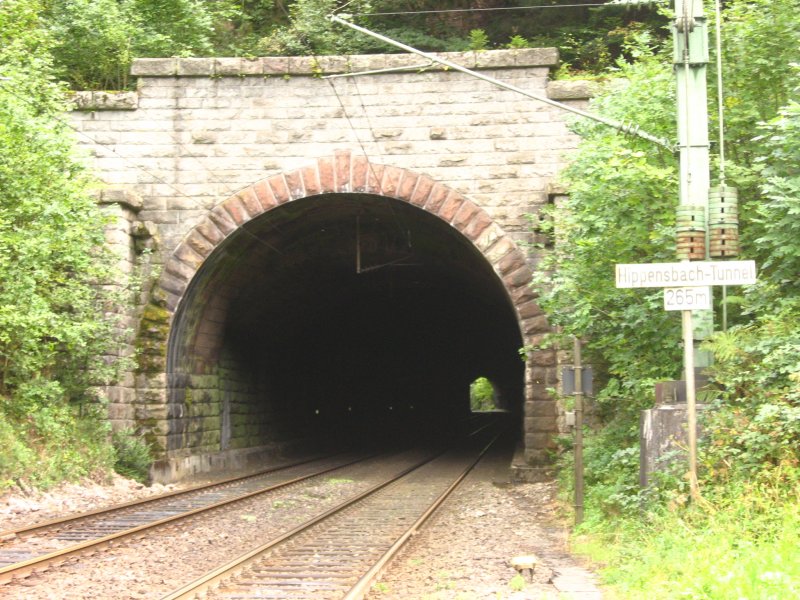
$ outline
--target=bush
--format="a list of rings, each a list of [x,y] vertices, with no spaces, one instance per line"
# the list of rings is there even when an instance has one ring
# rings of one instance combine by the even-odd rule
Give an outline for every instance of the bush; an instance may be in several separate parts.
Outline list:
[[[149,479],[149,470],[152,460],[150,448],[143,438],[137,436],[133,430],[125,429],[113,433],[112,440],[116,456],[113,469],[119,474],[143,483]]]

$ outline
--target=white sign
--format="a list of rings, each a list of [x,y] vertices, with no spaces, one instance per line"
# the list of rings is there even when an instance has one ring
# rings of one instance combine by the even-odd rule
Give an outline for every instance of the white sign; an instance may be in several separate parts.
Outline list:
[[[754,284],[756,280],[756,272],[755,261],[720,261],[642,264],[616,264],[616,288],[679,287],[700,287],[714,285],[741,285]]]
[[[705,287],[665,288],[664,293],[664,309],[668,311],[689,310],[709,310],[712,306],[712,299],[711,288],[707,286]]]

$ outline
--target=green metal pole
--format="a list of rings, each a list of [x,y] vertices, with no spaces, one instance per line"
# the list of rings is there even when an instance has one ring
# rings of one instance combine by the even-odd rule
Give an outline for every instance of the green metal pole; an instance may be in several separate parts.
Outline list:
[[[680,205],[701,207],[708,223],[708,196],[710,184],[710,171],[707,98],[708,31],[702,0],[675,0],[675,21],[673,25],[674,55],[677,89],[677,107],[678,143],[680,163]],[[689,450],[689,476],[691,496],[695,500],[700,497],[697,477],[695,366],[702,367],[710,365],[709,353],[697,350],[695,342],[708,338],[713,331],[713,311],[683,311],[684,366],[687,396],[687,431]],[[705,257],[708,258],[708,231],[706,230],[706,242]]]

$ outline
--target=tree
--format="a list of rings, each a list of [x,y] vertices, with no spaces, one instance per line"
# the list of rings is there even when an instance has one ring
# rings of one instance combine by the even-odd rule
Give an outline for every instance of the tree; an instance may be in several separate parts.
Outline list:
[[[111,341],[111,323],[103,317],[103,303],[113,301],[97,284],[113,278],[109,260],[104,250],[103,217],[89,193],[91,178],[75,158],[72,138],[61,113],[66,108],[64,89],[53,81],[50,51],[55,42],[41,24],[42,5],[35,0],[7,0],[0,5],[0,125],[0,444],[10,449],[0,462],[0,481],[7,481],[10,473],[43,479],[82,472],[108,462],[110,454],[104,439],[105,426],[98,420],[75,421],[76,410],[94,413],[92,389],[110,374],[102,358]],[[45,448],[64,448],[50,459],[38,454]],[[78,445],[87,441],[88,448],[82,453]]]

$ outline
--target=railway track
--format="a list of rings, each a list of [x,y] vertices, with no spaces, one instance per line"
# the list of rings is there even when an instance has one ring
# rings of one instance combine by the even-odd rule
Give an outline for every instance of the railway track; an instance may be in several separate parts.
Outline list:
[[[313,459],[273,468],[253,474],[195,487],[19,528],[0,532],[0,583],[35,572],[83,552],[91,552],[154,528],[230,504],[314,479],[367,459],[363,456],[344,456]]]
[[[427,458],[396,475],[287,532],[166,596],[162,600],[184,600],[196,598],[233,599],[263,598],[282,599],[335,599],[356,600],[364,597],[383,570],[402,547],[458,486],[493,444],[497,437],[487,444],[475,443]]]
[[[169,493],[166,506],[152,501],[140,506],[123,505],[121,513],[80,515],[77,524],[65,520],[39,525],[37,533],[15,532],[16,543],[0,547],[0,553],[44,536],[66,538],[68,548],[0,567],[0,597],[50,598],[56,588],[63,598],[130,598],[113,580],[134,581],[148,598],[220,597],[225,598],[362,598],[391,557],[447,496],[486,450],[487,437],[495,427],[484,427],[482,432],[446,452],[417,449],[357,461],[354,455],[315,461],[248,478],[228,486],[236,489],[231,498],[211,503],[222,489],[198,490],[203,499],[184,497],[182,510],[170,505],[183,495]],[[129,510],[149,512],[148,523],[139,526]],[[99,533],[122,525],[135,526],[98,538]],[[283,480],[271,493],[263,478]],[[169,569],[173,559],[178,559],[181,569]],[[243,493],[243,487],[265,488]],[[112,573],[99,565],[114,565]],[[176,512],[160,519],[162,512]],[[94,538],[82,542],[81,535]]]

